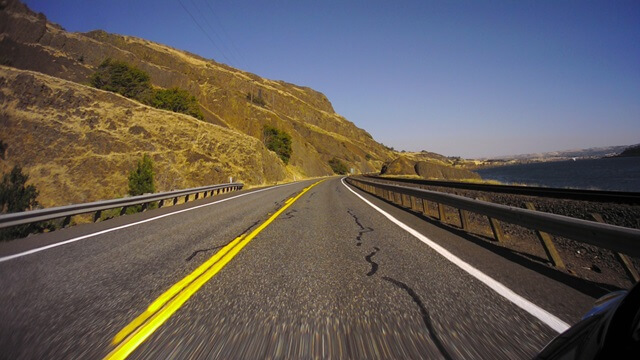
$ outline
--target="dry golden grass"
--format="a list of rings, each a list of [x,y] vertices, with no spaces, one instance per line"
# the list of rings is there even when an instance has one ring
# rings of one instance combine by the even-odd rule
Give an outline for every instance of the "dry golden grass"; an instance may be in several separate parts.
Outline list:
[[[15,164],[22,166],[40,192],[39,202],[45,207],[120,197],[126,195],[128,174],[145,152],[154,158],[157,191],[162,191],[227,182],[230,175],[236,180],[251,184],[260,184],[272,180],[282,181],[290,177],[289,172],[275,154],[267,150],[259,140],[236,131],[201,121],[189,116],[147,107],[118,95],[37,73],[0,66],[0,93],[3,99],[0,109],[1,140],[8,144],[7,159],[0,163],[0,170],[5,172]]]

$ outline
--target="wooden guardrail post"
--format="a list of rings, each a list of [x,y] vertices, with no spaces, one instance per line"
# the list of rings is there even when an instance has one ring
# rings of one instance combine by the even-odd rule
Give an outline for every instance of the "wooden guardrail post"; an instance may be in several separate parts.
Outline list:
[[[504,235],[500,224],[498,220],[488,217],[492,231],[494,235],[494,238],[499,242],[503,242],[504,240]]]
[[[172,204],[174,206],[176,205],[178,201],[178,197],[174,197]]]
[[[93,221],[94,223],[99,221],[101,217],[101,212],[103,211],[99,210],[95,212],[94,215]]]
[[[417,211],[417,202],[415,197],[414,196],[410,196],[411,210],[416,211]]]
[[[422,199],[422,211],[425,216],[429,216],[428,200],[424,199]]]
[[[446,214],[444,206],[442,203],[438,203],[438,212],[439,220],[442,222],[446,222]]]
[[[637,271],[634,267],[632,261],[624,254],[613,251],[616,257],[623,267],[628,276],[632,279],[634,283],[640,281],[640,276]],[[602,223],[606,223],[605,222],[601,215],[597,213],[592,213],[591,215],[595,221]]]
[[[494,236],[494,239],[499,242],[503,242],[504,240],[504,234],[501,225],[498,220],[492,218],[488,216],[487,217],[489,221],[490,225],[490,226]],[[489,201],[484,198],[482,197],[481,197],[477,199],[484,201]]]
[[[62,226],[62,228],[64,228],[68,227],[71,221],[71,216],[66,216],[63,221]]]
[[[161,200],[160,201],[158,205],[158,208],[162,208],[165,204],[165,199],[163,199]]]
[[[461,228],[466,231],[469,231],[470,229],[468,217],[468,213],[467,211],[462,209],[458,209],[459,216],[461,225]]]
[[[126,214],[126,211],[128,207],[127,206],[123,206],[119,214],[121,216]]]
[[[564,269],[565,265],[558,252],[553,242],[552,237],[548,233],[537,230],[535,230],[536,234],[542,245],[548,258],[552,263],[556,267]],[[533,211],[536,211],[534,204],[530,202],[526,202],[526,208]]]

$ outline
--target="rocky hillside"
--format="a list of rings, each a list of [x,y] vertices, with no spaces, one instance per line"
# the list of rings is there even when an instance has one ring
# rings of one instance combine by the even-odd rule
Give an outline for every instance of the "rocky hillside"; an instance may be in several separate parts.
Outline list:
[[[439,158],[433,157],[435,154],[408,153],[401,156],[388,163],[383,165],[380,175],[403,175],[418,176],[425,179],[460,180],[481,180],[481,177],[476,173],[465,169],[453,167],[448,161],[448,159],[440,155]]]
[[[149,107],[119,95],[39,73],[0,66],[0,138],[6,146],[0,166],[1,173],[7,173],[15,163],[27,170],[32,182],[40,192],[39,201],[44,207],[119,197],[126,195],[129,172],[144,153],[151,155],[155,166],[157,187],[160,191],[185,188],[228,181],[230,175],[253,185],[287,178],[287,170],[276,154],[266,149],[260,140],[217,125],[201,121],[189,116]]]
[[[393,152],[375,141],[368,133],[334,112],[331,104],[324,95],[309,88],[263,78],[193,54],[141,39],[98,31],[86,33],[71,33],[48,21],[43,14],[36,14],[17,0],[0,0],[0,65],[43,73],[66,81],[3,68],[2,113],[3,129],[0,139],[9,145],[9,154],[2,167],[17,164],[24,166],[34,181],[41,182],[41,203],[50,205],[90,200],[84,195],[75,198],[70,194],[63,199],[46,198],[55,190],[45,190],[42,186],[55,182],[44,168],[60,173],[72,170],[91,179],[102,179],[102,186],[119,185],[126,175],[126,169],[143,150],[164,158],[157,175],[179,180],[167,180],[166,187],[208,184],[234,174],[247,183],[273,182],[286,178],[328,175],[333,173],[327,162],[336,157],[358,172],[378,171],[383,163],[391,159]],[[156,110],[111,94],[107,94],[77,84],[88,84],[90,76],[107,57],[124,61],[148,73],[153,86],[160,88],[181,87],[197,98],[204,115],[204,122]],[[265,124],[283,130],[292,136],[292,154],[287,166],[261,144]],[[167,139],[179,139],[194,146],[192,157],[170,152],[187,146],[179,141],[167,144]],[[46,154],[30,152],[30,158],[21,151],[38,142],[46,145]],[[112,157],[98,166],[83,165],[79,168],[68,161],[91,163],[95,158],[103,161],[105,157]],[[74,108],[58,97],[63,96],[79,103]],[[92,148],[92,136],[105,136],[95,143],[100,149]],[[175,126],[171,121],[190,124],[188,129]],[[219,142],[226,144],[222,146],[197,145]],[[102,199],[113,190],[102,190]],[[170,168],[175,170],[171,175],[162,171]],[[208,130],[190,132],[196,128]],[[57,164],[67,164],[55,170]],[[117,152],[119,161],[112,159]],[[33,128],[25,127],[27,121]],[[28,106],[18,105],[26,101]],[[121,186],[116,192],[123,193]]]

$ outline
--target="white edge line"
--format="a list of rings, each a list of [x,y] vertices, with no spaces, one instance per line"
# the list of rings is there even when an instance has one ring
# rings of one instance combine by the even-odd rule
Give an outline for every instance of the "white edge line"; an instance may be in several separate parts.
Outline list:
[[[166,217],[201,208],[213,205],[241,197],[261,192],[295,184],[296,182],[284,184],[257,190],[227,198],[219,200],[214,202],[196,206],[161,215],[129,224],[122,225],[117,227],[107,229],[97,232],[81,236],[42,247],[7,256],[3,257],[0,257],[0,263],[20,257],[32,254],[53,248],[71,243],[88,238],[100,235],[122,229],[141,224],[157,220]]]
[[[530,314],[537,318],[554,330],[560,333],[564,332],[570,327],[567,323],[514,292],[501,283],[495,280],[461,259],[417,231],[397,219],[372,203],[346,185],[343,177],[341,181],[344,186],[362,200],[401,228],[420,240],[433,249],[438,253],[480,281],[499,294]]]

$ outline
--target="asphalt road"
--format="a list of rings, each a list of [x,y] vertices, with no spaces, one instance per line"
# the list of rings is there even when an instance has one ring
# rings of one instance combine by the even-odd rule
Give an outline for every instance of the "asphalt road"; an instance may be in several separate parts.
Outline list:
[[[241,234],[254,234],[253,239],[133,350],[128,358],[203,358],[210,359],[299,358],[380,358],[509,359],[530,358],[558,333],[548,323],[497,292],[393,222],[349,190],[338,177],[317,184],[293,202],[286,201],[317,181],[305,181],[262,190],[244,191],[36,236],[0,245],[0,357],[9,359],[58,358],[102,358],[114,351],[113,337],[147,309],[158,297],[188,275]],[[370,202],[494,280],[568,324],[574,324],[600,293],[596,287],[567,277],[516,254],[505,254],[501,250],[356,190]],[[119,229],[2,262],[3,256],[114,228]],[[288,208],[273,220],[269,218],[288,203]],[[190,210],[159,218],[155,217],[186,209]],[[258,227],[266,221],[272,221],[263,230]]]

